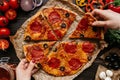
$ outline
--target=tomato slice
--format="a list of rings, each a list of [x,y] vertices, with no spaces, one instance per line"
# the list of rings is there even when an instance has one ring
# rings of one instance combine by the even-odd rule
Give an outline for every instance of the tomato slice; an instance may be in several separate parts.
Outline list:
[[[8,41],[4,39],[0,39],[0,49],[4,50],[8,48],[9,46],[9,42]]]
[[[5,16],[10,20],[14,20],[16,18],[17,14],[15,10],[11,9],[10,8],[7,12],[6,10]]]
[[[95,47],[95,45],[94,44],[89,42],[88,40],[86,43],[85,41],[82,45],[82,49],[84,52],[91,53],[94,51]]]

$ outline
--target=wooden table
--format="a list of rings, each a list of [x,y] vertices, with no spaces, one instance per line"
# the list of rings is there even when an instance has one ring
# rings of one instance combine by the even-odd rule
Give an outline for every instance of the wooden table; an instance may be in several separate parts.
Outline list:
[[[18,12],[17,17],[17,19],[13,21],[11,21],[9,25],[8,26],[8,27],[11,31],[11,35],[14,35],[16,32],[21,26],[24,22],[26,20],[30,17],[35,14],[40,7],[39,7],[34,10],[29,12],[25,12],[20,9],[22,8],[18,9],[17,14]],[[100,55],[101,55],[107,50],[111,48],[107,48],[102,51],[100,53],[97,58],[93,63],[92,66],[87,69],[77,77],[73,80],[94,80],[97,69],[99,64],[102,64],[102,61],[99,59]],[[11,58],[9,62],[12,63],[18,64],[19,62],[19,60],[16,55],[15,50],[12,44],[13,43],[10,43],[10,47],[6,50],[4,51],[0,51],[0,58],[3,57],[10,57]],[[48,1],[46,0],[42,0],[44,1],[43,4],[43,5]],[[33,78],[32,80],[34,80]]]

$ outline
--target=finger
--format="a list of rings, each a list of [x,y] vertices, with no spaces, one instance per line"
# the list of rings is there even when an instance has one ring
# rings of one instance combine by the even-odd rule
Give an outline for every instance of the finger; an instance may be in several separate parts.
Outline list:
[[[38,71],[40,69],[36,68],[34,69],[33,69],[31,73],[32,75]]]
[[[27,69],[29,64],[30,63],[26,63],[24,66],[24,69]]]
[[[26,59],[22,59],[18,65],[18,67],[22,67],[26,64],[24,63],[27,63],[27,60]]]
[[[109,22],[107,21],[97,21],[93,22],[92,26],[100,27],[104,27],[105,26],[106,27],[107,26]]]
[[[32,71],[35,65],[31,60],[30,62],[27,69],[28,71]]]

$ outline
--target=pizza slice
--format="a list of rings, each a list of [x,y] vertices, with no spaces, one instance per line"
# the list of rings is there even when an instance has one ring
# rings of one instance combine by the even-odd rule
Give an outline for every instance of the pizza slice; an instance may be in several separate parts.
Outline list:
[[[23,46],[23,50],[27,60],[30,61],[32,60],[36,63],[40,63],[42,66],[42,63],[46,62],[47,58],[47,56],[49,52],[52,48],[55,43],[55,41],[51,42],[43,42],[31,44],[27,44]]]
[[[43,15],[44,15],[48,22],[51,26],[54,32],[59,40],[63,40],[62,39],[71,25],[72,23],[75,19],[76,15],[73,13],[69,11],[65,10],[61,8],[55,8],[51,7],[53,8],[47,8],[43,9],[42,13],[43,11]]]
[[[27,27],[25,31],[24,38],[26,41],[35,40],[57,40],[57,38],[53,32],[50,26],[41,13],[40,11],[39,13],[38,13],[34,16],[33,17],[31,20],[31,22],[30,20],[26,26],[27,26]]]
[[[95,44],[90,42],[65,42],[61,43],[54,49],[53,50],[50,54],[49,56],[48,54],[48,59],[46,63],[44,64],[42,65],[44,65],[43,68],[44,71],[55,76],[59,76],[72,75],[76,73],[81,70],[88,61],[89,61],[88,58],[90,55],[90,54],[92,55],[95,50]]]
[[[69,38],[85,38],[98,39],[104,39],[104,37],[103,28],[97,27],[92,27],[91,24],[95,21],[97,20],[89,13],[86,13],[83,17],[78,24],[78,25],[75,31],[73,31],[73,32],[70,36]]]

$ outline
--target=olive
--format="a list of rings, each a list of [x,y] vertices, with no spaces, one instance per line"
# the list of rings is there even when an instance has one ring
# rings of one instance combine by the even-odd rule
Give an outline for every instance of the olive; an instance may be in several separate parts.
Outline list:
[[[64,23],[62,23],[61,26],[61,28],[66,28],[66,24]]]
[[[94,27],[91,29],[95,32],[97,32],[97,28],[95,27]]]
[[[48,48],[48,44],[45,43],[43,46],[45,49]]]
[[[31,37],[30,36],[26,36],[25,39],[27,41],[31,41]]]
[[[57,52],[57,48],[55,48],[54,47],[53,52]]]
[[[37,66],[40,68],[43,66],[39,63],[37,63]]]
[[[112,67],[113,67],[111,63],[108,63],[107,65],[108,69],[112,69]]]
[[[64,65],[63,67],[62,65],[60,68],[61,71],[64,71],[65,69]]]
[[[110,62],[115,62],[116,60],[116,58],[115,60],[112,56],[110,59]]]
[[[66,13],[65,16],[68,17],[71,15],[68,13]]]
[[[114,57],[113,58],[118,60],[119,57],[118,54],[114,53],[110,55],[112,56],[110,57]]]
[[[92,58],[92,56],[89,56],[88,58],[89,62]]]
[[[80,38],[84,38],[84,35],[82,34],[80,34]]]
[[[110,56],[106,56],[105,59],[106,62],[110,62],[111,57]]]
[[[113,69],[116,70],[118,70],[120,67],[118,63],[116,61],[113,65]]]

